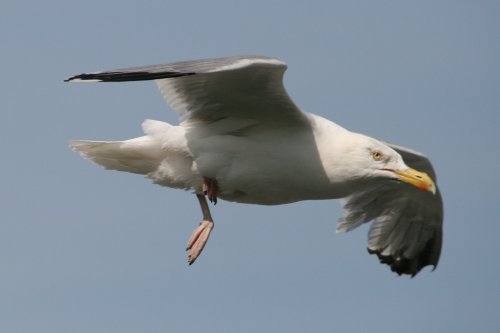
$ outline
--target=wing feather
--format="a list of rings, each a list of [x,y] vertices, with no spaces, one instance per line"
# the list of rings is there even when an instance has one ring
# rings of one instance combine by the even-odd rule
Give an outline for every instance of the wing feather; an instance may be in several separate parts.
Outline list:
[[[179,72],[194,71],[196,75],[181,77],[173,79],[168,78],[156,81],[163,96],[172,109],[179,113],[184,121],[209,123],[231,118],[238,118],[246,121],[251,120],[258,122],[276,122],[289,123],[294,120],[304,122],[304,116],[289,97],[283,85],[283,76],[286,69],[286,64],[276,59],[264,57],[230,57],[226,58],[212,59],[187,62],[172,67]]]
[[[294,122],[303,125],[307,123],[305,115],[298,109],[288,95],[283,85],[283,76],[287,67],[285,63],[277,59],[261,56],[236,56],[230,57],[177,62],[168,64],[136,67],[91,73],[85,73],[73,76],[65,80],[71,82],[113,82],[155,80],[165,100],[181,117],[183,121],[211,123],[230,118],[240,119],[242,123],[230,128],[237,131],[239,126],[247,127],[249,123],[271,123],[275,126],[280,123],[289,125]]]

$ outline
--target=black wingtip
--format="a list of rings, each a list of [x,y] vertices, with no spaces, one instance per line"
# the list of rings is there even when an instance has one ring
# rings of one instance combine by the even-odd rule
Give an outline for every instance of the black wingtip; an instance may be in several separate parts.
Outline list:
[[[81,74],[72,76],[68,78],[64,79],[64,82],[72,82],[76,81],[79,82],[79,81],[83,82],[88,81],[86,82],[99,81],[103,81],[95,76],[98,74],[89,74],[83,73]]]
[[[70,77],[66,79],[64,79],[64,82],[70,82],[76,79],[78,77],[76,76],[72,76],[74,77]]]
[[[425,252],[420,256],[415,258],[409,259],[402,255],[398,256],[392,255],[383,255],[383,249],[374,250],[367,248],[369,254],[376,254],[381,264],[385,264],[389,266],[393,272],[397,273],[399,276],[404,275],[410,275],[413,279],[425,266],[433,266],[432,272],[436,269],[437,263],[431,261]]]
[[[178,72],[172,71],[154,72],[140,71],[134,72],[122,71],[112,71],[110,72],[84,73],[70,77],[64,80],[64,82],[84,81],[91,82],[118,82],[139,81],[154,80],[159,79],[179,77],[186,76],[194,75],[197,73],[191,72]]]

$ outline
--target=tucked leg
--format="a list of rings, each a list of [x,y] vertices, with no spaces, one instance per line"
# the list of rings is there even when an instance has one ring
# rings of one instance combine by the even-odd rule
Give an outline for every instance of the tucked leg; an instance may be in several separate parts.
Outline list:
[[[203,219],[199,226],[194,230],[187,244],[188,256],[188,261],[189,265],[193,264],[199,255],[202,251],[205,245],[214,226],[213,219],[212,219],[208,205],[204,195],[200,194],[197,194],[198,201],[199,201],[203,216]]]
[[[204,180],[203,187],[203,193],[207,196],[210,201],[211,202],[215,204],[217,203],[217,197],[218,185],[216,180],[207,177],[203,177],[203,182]]]

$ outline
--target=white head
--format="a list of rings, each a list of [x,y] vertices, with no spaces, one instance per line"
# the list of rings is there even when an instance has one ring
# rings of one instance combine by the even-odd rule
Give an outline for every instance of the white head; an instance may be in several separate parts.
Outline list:
[[[340,181],[375,180],[382,180],[386,179],[400,181],[414,186],[420,189],[434,193],[436,191],[434,182],[426,173],[418,171],[407,166],[399,153],[387,145],[373,138],[357,133],[348,132],[341,140],[337,141],[333,148],[335,152],[332,156],[330,168],[335,169],[338,176],[340,169],[343,179]]]

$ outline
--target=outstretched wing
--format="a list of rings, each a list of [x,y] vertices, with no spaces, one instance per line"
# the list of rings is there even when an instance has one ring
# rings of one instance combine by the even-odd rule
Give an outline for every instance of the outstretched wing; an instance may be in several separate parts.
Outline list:
[[[382,263],[388,264],[392,270],[400,274],[416,275],[423,267],[430,265],[437,266],[441,252],[442,238],[443,208],[442,200],[438,187],[435,195],[401,183],[392,183],[372,187],[343,199],[344,216],[340,219],[337,228],[337,232],[349,231],[366,222],[373,221],[368,234],[368,251],[372,254],[376,254]],[[425,172],[436,182],[436,176],[430,161],[423,155],[412,150],[394,145],[389,145],[400,153],[407,165],[418,170]]]
[[[180,114],[183,120],[189,122],[215,122],[229,118],[244,119],[247,125],[253,121],[262,122],[304,122],[305,116],[295,105],[286,92],[282,80],[286,67],[285,63],[277,59],[260,56],[237,56],[222,58],[187,61],[167,64],[82,74],[71,77],[65,81],[120,82],[125,81],[156,80],[162,94],[169,105]]]

